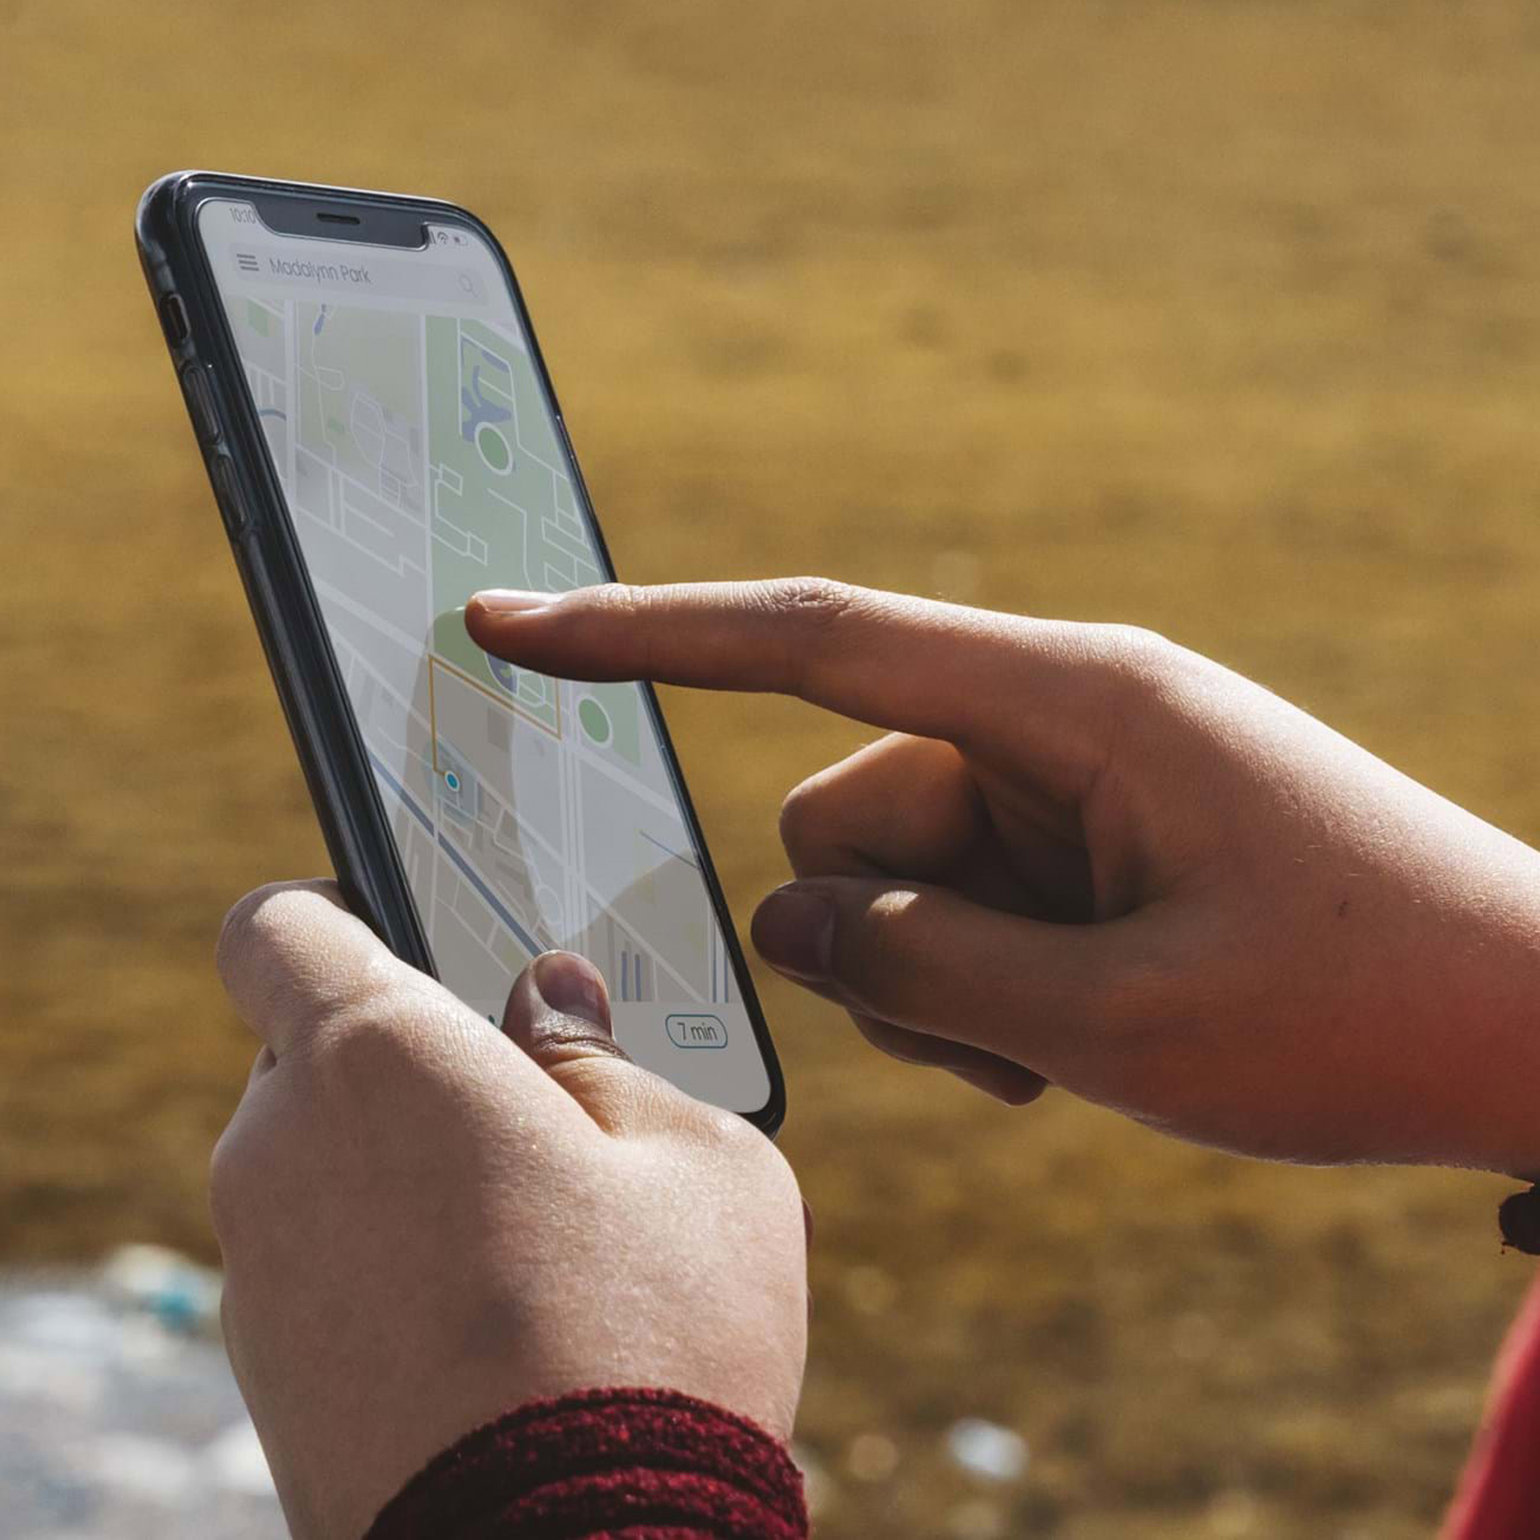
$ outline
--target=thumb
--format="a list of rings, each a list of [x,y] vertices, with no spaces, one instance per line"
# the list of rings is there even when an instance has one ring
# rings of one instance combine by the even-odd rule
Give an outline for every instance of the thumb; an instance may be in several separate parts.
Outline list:
[[[1108,925],[1053,925],[977,904],[944,887],[884,878],[821,877],[788,883],[764,899],[753,920],[752,937],[759,952],[775,969],[874,1020],[982,1049],[1056,1079],[1060,1060],[1099,1025],[1114,960]]]
[[[636,1125],[644,1107],[654,1102],[660,1081],[633,1063],[613,1037],[608,993],[602,977],[593,964],[575,953],[552,951],[540,955],[523,971],[510,993],[501,1025],[505,1034],[570,1095],[606,1132],[623,1133]]]

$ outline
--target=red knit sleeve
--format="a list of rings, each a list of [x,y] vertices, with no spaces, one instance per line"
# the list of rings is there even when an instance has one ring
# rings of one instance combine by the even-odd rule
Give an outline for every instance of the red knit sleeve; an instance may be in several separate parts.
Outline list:
[[[364,1540],[502,1540],[515,1536],[555,1540],[805,1540],[810,1533],[801,1477],[784,1446],[747,1419],[680,1393],[653,1389],[591,1390],[526,1405],[470,1433],[431,1462],[383,1508]]]
[[[1540,1446],[1540,1285],[1531,1285],[1531,1290],[1504,1343],[1494,1376],[1488,1409],[1443,1529],[1440,1540],[1532,1540],[1540,1531],[1540,1463],[1535,1456]]]

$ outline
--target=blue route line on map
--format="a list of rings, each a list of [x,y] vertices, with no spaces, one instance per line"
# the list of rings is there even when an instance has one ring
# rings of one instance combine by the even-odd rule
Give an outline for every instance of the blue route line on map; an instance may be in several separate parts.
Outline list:
[[[371,749],[369,759],[376,773],[396,795],[407,809],[436,840],[437,844],[498,917],[532,955],[537,955],[545,949],[530,935],[446,837],[435,829],[431,821],[414,799]]]

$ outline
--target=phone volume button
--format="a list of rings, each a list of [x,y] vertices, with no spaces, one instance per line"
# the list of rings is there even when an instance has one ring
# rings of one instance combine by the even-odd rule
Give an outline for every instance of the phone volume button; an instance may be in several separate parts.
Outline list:
[[[198,438],[204,445],[212,445],[218,441],[221,431],[214,405],[212,390],[206,371],[201,365],[193,364],[181,372],[181,380],[185,401]]]
[[[246,505],[232,461],[228,455],[218,454],[210,461],[210,473],[220,511],[228,533],[232,539],[237,538],[244,532],[249,522]]]

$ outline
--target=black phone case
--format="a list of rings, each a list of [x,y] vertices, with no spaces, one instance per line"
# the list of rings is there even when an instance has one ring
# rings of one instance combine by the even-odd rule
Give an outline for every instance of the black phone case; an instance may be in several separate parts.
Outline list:
[[[417,248],[423,223],[465,227],[483,238],[500,259],[573,470],[574,488],[596,539],[601,567],[609,580],[615,576],[516,277],[493,233],[469,212],[445,201],[196,171],[167,174],[149,187],[137,208],[136,235],[140,257],[321,828],[345,900],[400,958],[433,974],[432,956],[319,607],[195,222],[198,208],[211,197],[252,201],[273,229]],[[695,846],[771,1085],[770,1100],[747,1120],[772,1136],[784,1119],[785,1095],[782,1071],[654,691],[644,683],[646,706]],[[351,238],[337,225],[318,231],[308,220],[348,221]]]

